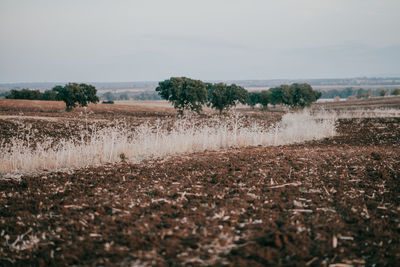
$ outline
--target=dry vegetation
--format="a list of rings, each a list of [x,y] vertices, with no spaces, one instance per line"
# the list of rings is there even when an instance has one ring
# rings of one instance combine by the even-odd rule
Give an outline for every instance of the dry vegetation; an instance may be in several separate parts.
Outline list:
[[[376,110],[386,106],[388,102],[359,102],[355,105],[325,106],[336,111],[320,113],[318,120],[286,114],[279,127],[268,128],[281,119],[283,113],[242,110],[241,125],[234,132],[235,123],[226,126],[228,136],[240,136],[244,147],[233,144],[228,145],[221,151],[215,150],[222,147],[207,147],[196,153],[175,154],[169,157],[147,157],[138,163],[119,158],[120,152],[115,153],[113,163],[72,170],[5,176],[0,181],[0,265],[166,265],[273,265],[324,266],[398,265],[400,261],[400,131],[399,98],[388,110]],[[148,145],[149,151],[155,150],[157,119],[165,124],[161,133],[166,142],[157,144],[160,149],[171,142],[171,135],[179,122],[174,115],[175,111],[166,107],[96,105],[66,113],[54,102],[0,101],[0,137],[5,145],[18,138],[25,149],[28,141],[34,152],[49,138],[53,140],[49,147],[59,146],[61,139],[90,141],[89,137],[98,131],[123,126],[128,132],[134,133],[148,120],[150,132],[144,132]],[[230,121],[228,117],[221,119],[211,128],[213,117],[207,114],[200,117],[180,134],[175,136],[174,149],[180,141],[184,142],[188,132],[199,145],[213,139],[206,127],[213,129]],[[254,122],[263,129],[262,134],[268,133],[268,129],[278,129],[272,140],[284,139],[285,127],[298,125],[289,131],[307,142],[295,144],[291,141],[279,144],[249,141],[260,128],[251,128]],[[326,124],[329,134],[305,139],[304,132],[314,133],[321,124],[306,124],[310,122]],[[335,132],[330,126],[328,118],[335,119]],[[121,144],[131,144],[136,137]],[[239,135],[239,129],[248,129]],[[360,110],[370,108],[369,113]]]

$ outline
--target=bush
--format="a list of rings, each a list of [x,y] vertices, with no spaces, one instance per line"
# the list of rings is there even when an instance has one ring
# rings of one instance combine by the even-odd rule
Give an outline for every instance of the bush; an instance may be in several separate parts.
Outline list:
[[[400,95],[400,89],[396,89],[392,91],[391,95],[397,96]]]

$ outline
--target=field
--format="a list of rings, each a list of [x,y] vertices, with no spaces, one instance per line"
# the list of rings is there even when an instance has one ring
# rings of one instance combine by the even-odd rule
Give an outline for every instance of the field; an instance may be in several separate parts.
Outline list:
[[[11,266],[44,265],[99,265],[168,266],[172,265],[207,266],[283,265],[300,266],[397,266],[400,261],[400,98],[317,104],[308,112],[289,114],[279,111],[255,111],[243,108],[220,118],[208,111],[199,117],[192,115],[180,120],[172,108],[158,102],[145,105],[90,105],[87,109],[79,108],[69,113],[63,112],[64,105],[59,102],[0,100],[0,140],[2,150],[0,168],[0,265]]]

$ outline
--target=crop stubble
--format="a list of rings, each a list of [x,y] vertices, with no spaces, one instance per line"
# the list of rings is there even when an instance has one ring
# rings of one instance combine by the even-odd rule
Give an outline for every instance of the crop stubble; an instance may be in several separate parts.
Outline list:
[[[0,180],[0,265],[71,265],[115,264],[170,265],[258,265],[273,264],[296,265],[326,265],[338,263],[361,265],[367,264],[398,265],[400,260],[400,184],[400,118],[371,118],[367,119],[340,119],[338,126],[339,135],[333,138],[294,145],[275,147],[253,147],[216,152],[210,151],[137,164],[123,162],[118,164],[83,169],[68,173],[60,172],[24,177],[20,180]]]

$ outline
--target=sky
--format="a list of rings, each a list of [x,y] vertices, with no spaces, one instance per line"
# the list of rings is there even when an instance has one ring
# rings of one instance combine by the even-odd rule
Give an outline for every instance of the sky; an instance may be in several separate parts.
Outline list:
[[[0,82],[90,82],[159,81],[174,76],[183,76],[204,80],[305,79],[312,78],[382,77],[400,76],[400,0],[191,0],[0,0]]]

